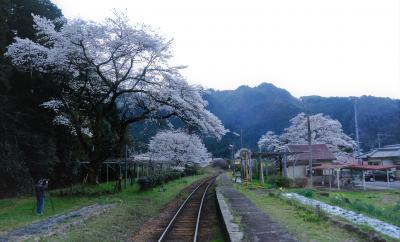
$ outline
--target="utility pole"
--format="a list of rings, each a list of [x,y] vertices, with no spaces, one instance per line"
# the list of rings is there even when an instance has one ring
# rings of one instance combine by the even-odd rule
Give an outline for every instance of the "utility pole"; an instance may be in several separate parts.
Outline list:
[[[308,135],[308,139],[310,155],[309,163],[310,181],[310,185],[312,188],[313,184],[313,180],[312,167],[313,162],[312,149],[312,139],[311,130],[310,117],[311,116],[307,115],[307,121]]]
[[[358,163],[360,165],[362,165],[362,162],[360,158],[359,159],[360,155],[360,144],[359,139],[358,124],[357,107],[356,102],[356,98],[354,101],[354,109],[355,121],[356,137],[357,147]]]
[[[381,148],[381,141],[380,140],[381,134],[377,134],[378,140],[378,148]]]
[[[241,127],[241,135],[240,133],[241,141],[241,148],[243,148],[243,140],[242,136],[243,138],[242,129]]]

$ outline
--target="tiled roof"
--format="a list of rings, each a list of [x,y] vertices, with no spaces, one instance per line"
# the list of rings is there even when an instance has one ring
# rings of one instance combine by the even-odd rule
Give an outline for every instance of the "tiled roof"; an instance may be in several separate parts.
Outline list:
[[[329,149],[326,144],[313,144],[312,147],[312,158],[314,161],[323,160],[335,160],[336,158],[332,152]],[[296,160],[300,161],[305,160],[309,160],[310,158],[309,145],[297,144],[291,144],[287,145],[288,152],[295,152],[295,153],[299,152],[299,154],[294,155]],[[306,153],[301,153],[301,152],[305,152]]]
[[[396,144],[394,145],[388,145],[381,148],[376,149],[365,154],[360,157],[362,158],[377,158],[396,157],[400,157],[400,144]]]

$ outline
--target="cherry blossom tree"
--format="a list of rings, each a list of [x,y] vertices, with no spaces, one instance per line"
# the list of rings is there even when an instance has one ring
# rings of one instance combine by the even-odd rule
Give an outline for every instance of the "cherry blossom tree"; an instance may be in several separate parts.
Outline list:
[[[283,143],[278,135],[271,131],[268,131],[266,134],[262,135],[259,141],[258,142],[258,146],[261,151],[276,152],[281,151],[282,149]]]
[[[243,148],[239,149],[235,154],[234,157],[237,158],[244,158],[244,154],[247,153],[247,154],[251,154],[251,150],[247,148]]]
[[[102,24],[80,19],[52,21],[38,16],[33,16],[38,39],[37,43],[27,39],[16,38],[14,43],[9,46],[6,53],[16,67],[29,72],[35,71],[51,75],[63,88],[62,94],[42,104],[43,107],[53,110],[55,114],[54,123],[68,126],[77,137],[90,162],[88,177],[90,183],[97,183],[99,170],[103,162],[114,152],[120,149],[125,140],[126,132],[129,125],[141,121],[152,121],[177,117],[192,130],[197,130],[220,139],[226,132],[220,120],[206,109],[207,103],[201,98],[201,87],[189,85],[179,72],[180,67],[170,66],[168,61],[171,56],[171,43],[148,26],[140,24],[130,25],[129,20],[123,13],[116,13],[114,17],[106,19]]]
[[[201,140],[198,136],[193,134],[191,135],[179,130],[178,131],[169,130],[158,132],[150,141],[149,147],[149,151],[153,159],[163,161],[173,161],[178,166],[183,166],[186,164],[206,164],[209,157],[211,156],[204,145]]]
[[[348,155],[352,153],[356,146],[355,141],[343,132],[341,123],[337,120],[332,119],[328,116],[325,116],[321,113],[312,115],[310,117],[312,143],[319,143],[326,144],[331,151],[337,156]],[[290,120],[291,126],[285,129],[285,131],[280,137],[281,141],[286,144],[307,144],[308,140],[307,117],[305,113],[300,113],[295,117]]]

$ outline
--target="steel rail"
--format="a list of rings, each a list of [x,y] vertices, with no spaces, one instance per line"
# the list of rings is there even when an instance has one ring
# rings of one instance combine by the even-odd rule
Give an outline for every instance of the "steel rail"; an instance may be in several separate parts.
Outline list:
[[[180,214],[183,209],[187,203],[188,201],[197,190],[203,185],[210,180],[216,178],[214,177],[210,179],[203,182],[194,189],[188,196],[179,208],[178,210],[170,221],[168,225],[165,229],[162,234],[158,240],[158,242],[162,242],[163,240],[166,236],[176,219]],[[197,225],[196,226],[197,228]]]
[[[199,208],[196,224],[195,232],[193,240],[193,242],[197,242],[197,238],[199,226],[201,214],[202,209],[203,205],[204,199],[210,186],[213,184],[214,180],[212,180],[208,185],[205,190],[203,194]]]

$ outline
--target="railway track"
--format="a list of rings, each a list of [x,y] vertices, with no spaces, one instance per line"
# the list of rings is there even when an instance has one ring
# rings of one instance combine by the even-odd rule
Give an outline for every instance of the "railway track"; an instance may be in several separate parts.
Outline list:
[[[193,190],[179,208],[167,226],[158,240],[158,242],[186,242],[191,241],[195,242],[198,241],[200,226],[202,219],[201,215],[203,206],[208,189],[212,185],[216,178],[216,176],[214,176],[202,183]]]

